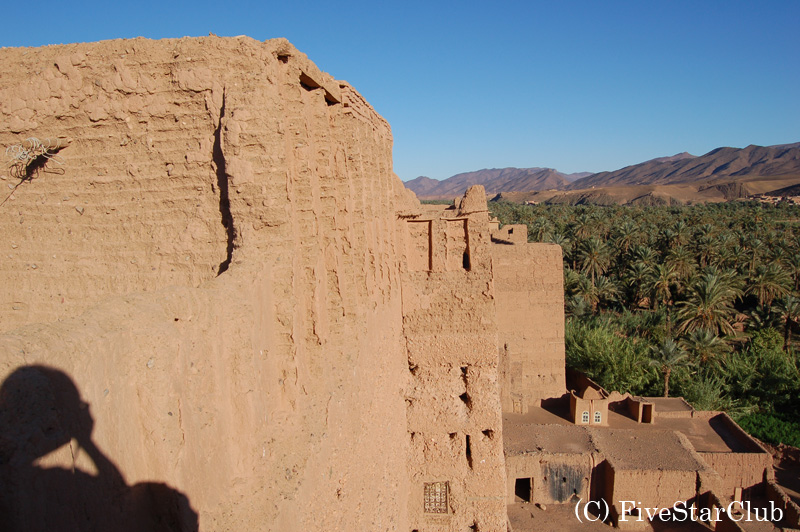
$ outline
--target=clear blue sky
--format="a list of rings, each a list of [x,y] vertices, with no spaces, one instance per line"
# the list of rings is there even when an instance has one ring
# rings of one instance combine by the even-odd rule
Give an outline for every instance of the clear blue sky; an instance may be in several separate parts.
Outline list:
[[[74,2],[44,0],[6,4],[0,46],[28,46],[142,36],[152,38],[244,34],[260,40],[284,36],[326,71],[353,84],[393,126],[395,171],[404,181],[422,175],[442,179],[459,172],[495,167],[550,166],[566,172],[611,170],[656,157],[686,151],[698,155],[720,146],[770,145],[800,141],[800,0],[585,1],[477,2],[362,2],[327,1],[237,2]]]

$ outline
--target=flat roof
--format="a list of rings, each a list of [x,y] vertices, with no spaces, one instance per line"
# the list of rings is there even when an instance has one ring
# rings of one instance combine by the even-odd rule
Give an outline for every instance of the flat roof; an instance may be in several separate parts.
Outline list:
[[[584,427],[573,425],[525,423],[504,423],[503,428],[504,449],[507,456],[516,455],[532,452],[539,452],[555,454],[562,453],[569,453],[584,454],[594,451],[589,435]]]
[[[668,398],[660,397],[634,397],[637,399],[654,404],[657,413],[664,412],[689,412],[693,411],[692,406],[681,397],[666,397]]]
[[[707,469],[706,465],[699,460],[676,432],[671,430],[651,430],[643,431],[632,429],[614,429],[602,428],[587,428],[595,445],[616,470],[656,470],[683,471],[695,471]]]
[[[619,429],[629,429],[641,432],[656,431],[678,431],[688,438],[695,451],[704,452],[729,453],[733,452],[740,453],[754,452],[751,442],[743,441],[742,436],[730,430],[726,423],[722,422],[722,414],[714,416],[703,415],[689,416],[666,416],[660,417],[661,407],[665,405],[672,408],[672,412],[683,411],[682,405],[689,405],[679,398],[644,398],[648,401],[655,399],[656,418],[654,423],[639,423],[626,414],[608,408],[607,427],[590,425],[594,429],[600,430]],[[516,424],[566,425],[576,427],[569,415],[569,397],[556,400],[548,400],[543,407],[530,407],[527,414],[504,414],[504,431]]]

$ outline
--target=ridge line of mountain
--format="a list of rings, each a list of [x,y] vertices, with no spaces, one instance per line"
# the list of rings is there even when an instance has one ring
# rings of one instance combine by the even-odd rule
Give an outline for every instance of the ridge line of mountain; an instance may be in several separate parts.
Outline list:
[[[489,194],[553,190],[570,191],[607,187],[681,185],[708,186],[770,177],[791,179],[795,176],[800,184],[800,142],[770,146],[750,145],[744,148],[718,147],[699,157],[685,152],[665,157],[660,157],[612,171],[593,173],[580,173],[566,174],[552,168],[541,167],[523,168],[493,168],[461,173],[441,181],[422,176],[406,182],[405,186],[413,191],[422,199],[440,199],[451,198],[463,193],[470,185],[483,184]]]

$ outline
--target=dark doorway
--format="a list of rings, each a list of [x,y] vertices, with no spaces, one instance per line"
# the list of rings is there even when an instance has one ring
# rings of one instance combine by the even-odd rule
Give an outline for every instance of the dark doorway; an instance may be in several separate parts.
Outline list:
[[[642,404],[642,418],[641,423],[653,423],[653,404]]]
[[[531,502],[531,490],[532,478],[520,478],[515,480],[515,495],[517,499],[517,502]]]

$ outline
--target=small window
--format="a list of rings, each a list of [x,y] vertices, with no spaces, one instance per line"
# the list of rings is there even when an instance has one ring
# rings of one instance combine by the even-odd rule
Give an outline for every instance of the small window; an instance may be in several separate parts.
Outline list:
[[[587,424],[588,424],[590,419],[588,411],[584,411],[582,414],[582,423]]]
[[[435,482],[431,483],[424,483],[424,513],[444,514],[448,513],[448,497],[449,487],[448,482]]]
[[[594,414],[594,423],[597,424],[601,423],[602,419],[601,412],[599,411],[595,411]]]

